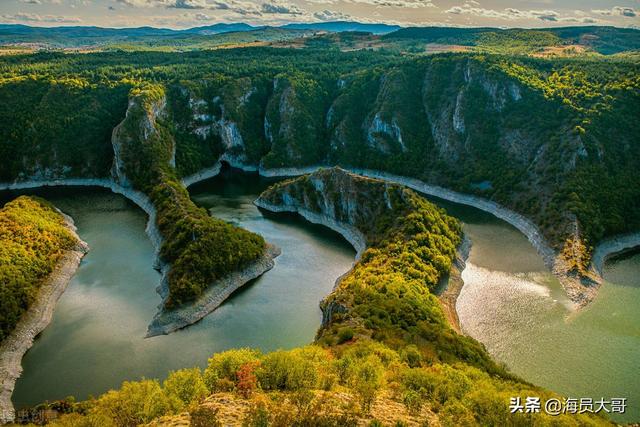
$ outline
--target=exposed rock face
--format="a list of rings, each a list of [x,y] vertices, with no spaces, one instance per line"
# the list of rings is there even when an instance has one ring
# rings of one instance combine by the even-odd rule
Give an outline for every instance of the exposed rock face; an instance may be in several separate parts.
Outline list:
[[[158,119],[166,117],[167,97],[163,95],[159,99],[155,100],[148,105],[142,105],[142,100],[138,97],[132,97],[129,102],[127,111],[123,120],[113,131],[112,136],[112,143],[114,155],[113,163],[111,174],[114,181],[121,186],[127,188],[132,187],[131,176],[139,173],[139,171],[127,170],[125,158],[134,156],[135,154],[128,153],[128,148],[134,141],[138,141],[142,144],[149,144],[151,139],[155,137],[158,132],[157,125]],[[170,154],[167,160],[169,164],[175,164],[175,142],[171,140]]]
[[[386,230],[380,229],[379,220],[384,217],[395,217],[408,213],[412,209],[406,199],[401,186],[383,181],[356,175],[336,167],[328,169],[320,169],[310,174],[294,180],[284,181],[269,188],[254,202],[258,207],[274,212],[293,212],[299,214],[311,222],[324,225],[343,235],[357,251],[357,261],[370,243],[378,241]],[[321,303],[323,315],[322,326],[326,327],[334,320],[336,315],[345,313],[349,310],[344,304],[332,298],[328,298]],[[459,280],[455,289],[442,299],[443,305],[449,306],[449,312],[455,313],[455,301],[462,284]],[[464,268],[465,255],[460,257],[459,267]],[[336,281],[336,289],[343,278],[347,273]],[[459,272],[456,268],[455,278],[459,278]],[[455,325],[457,318],[451,318]]]
[[[375,115],[367,131],[367,141],[369,146],[384,153],[389,153],[391,148],[380,135],[386,136],[399,145],[401,151],[406,152],[406,148],[403,142],[401,131],[395,118],[389,123],[382,120],[380,112],[375,114]]]
[[[358,252],[358,257],[366,246],[367,234],[372,232],[371,227],[378,217],[392,211],[393,207],[387,201],[392,197],[398,197],[399,186],[378,181],[375,186],[369,179],[351,174],[340,168],[332,168],[318,171],[293,185],[276,185],[263,193],[254,203],[259,207],[278,212],[296,212],[313,222],[321,223],[343,234]]]
[[[453,118],[453,128],[457,133],[462,134],[465,132],[465,127],[463,115],[462,110],[462,102],[464,92],[460,91],[456,99],[456,103]]]
[[[321,310],[322,314],[321,328],[325,328],[334,320],[336,315],[341,314],[347,312],[347,308],[343,305],[335,301],[323,301],[320,305]]]

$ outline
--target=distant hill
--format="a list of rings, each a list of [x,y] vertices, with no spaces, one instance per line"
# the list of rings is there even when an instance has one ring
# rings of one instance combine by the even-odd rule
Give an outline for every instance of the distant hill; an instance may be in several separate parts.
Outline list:
[[[181,50],[209,48],[225,44],[262,42],[287,41],[318,31],[333,33],[325,37],[318,35],[313,39],[318,43],[338,43],[331,37],[338,33],[366,36],[370,39],[367,43],[348,40],[353,46],[348,48],[366,48],[378,44],[410,51],[423,51],[425,44],[454,45],[471,48],[477,47],[488,52],[514,54],[531,54],[577,47],[578,52],[597,52],[605,54],[640,51],[640,29],[592,26],[534,29],[502,29],[496,28],[414,27],[404,28],[394,25],[336,21],[335,22],[293,23],[278,27],[264,26],[254,26],[244,23],[223,23],[180,30],[149,27],[127,28],[110,28],[75,26],[45,28],[11,24],[0,24],[0,45],[26,44],[38,48],[108,48]],[[222,35],[224,39],[213,39]],[[307,40],[310,45],[314,40]]]
[[[381,37],[386,41],[403,40],[417,40],[427,43],[437,43],[461,45],[467,46],[496,47],[504,48],[510,46],[516,49],[568,45],[580,45],[594,50],[603,54],[612,54],[627,51],[640,49],[640,30],[603,26],[584,26],[580,27],[571,27],[536,29],[521,29],[515,28],[509,29],[487,28],[419,27],[402,28]]]
[[[353,22],[319,22],[321,23],[289,24],[280,27],[254,26],[244,23],[220,23],[208,26],[197,27],[181,30],[148,27],[130,28],[108,28],[79,26],[47,27],[34,27],[25,25],[7,24],[0,24],[0,45],[7,44],[31,44],[37,47],[54,48],[83,48],[106,47],[123,45],[166,46],[171,47],[176,45],[181,46],[188,44],[203,47],[206,36],[215,36],[223,34],[244,33],[251,33],[256,35],[256,40],[273,40],[275,34],[279,34],[280,39],[288,39],[312,31],[342,32],[347,31],[357,31],[370,33],[378,35],[385,34],[398,30],[399,26],[380,24],[369,24]]]
[[[367,32],[375,34],[387,34],[402,28],[397,25],[375,24],[340,21],[336,21],[334,22],[306,23],[294,23],[285,25],[280,28],[289,29],[319,30],[333,32],[341,32],[350,31]]]
[[[214,25],[199,27],[192,28],[182,31],[182,32],[198,34],[207,35],[217,34],[229,32],[238,32],[251,31],[266,28],[263,26],[259,27],[255,27],[245,23],[234,23],[230,24],[224,23],[219,23]]]

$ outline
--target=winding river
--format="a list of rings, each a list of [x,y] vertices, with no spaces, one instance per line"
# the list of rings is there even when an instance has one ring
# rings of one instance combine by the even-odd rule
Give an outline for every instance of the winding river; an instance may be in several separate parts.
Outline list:
[[[273,270],[239,290],[217,310],[195,325],[170,335],[144,339],[145,333],[160,301],[155,289],[160,275],[152,269],[154,254],[152,246],[144,231],[147,218],[142,211],[122,197],[100,189],[56,189],[37,192],[74,217],[79,233],[91,248],[58,304],[52,321],[23,359],[24,371],[12,396],[16,408],[71,395],[83,399],[119,386],[123,381],[142,378],[164,378],[170,370],[198,365],[204,367],[212,353],[231,348],[251,346],[267,351],[304,345],[312,341],[322,318],[318,302],[330,292],[336,279],[351,267],[356,252],[338,235],[295,218],[280,219],[263,216],[251,203],[268,183],[240,175],[233,179],[219,178],[193,189],[194,200],[217,216],[259,233],[283,250]]]
[[[222,175],[189,188],[194,201],[219,217],[259,233],[283,249],[274,269],[234,294],[219,309],[194,326],[170,335],[144,339],[146,328],[160,300],[155,291],[160,276],[152,269],[153,249],[144,232],[145,214],[121,197],[99,189],[51,190],[39,192],[75,218],[81,236],[92,248],[59,303],[52,322],[23,360],[24,371],[13,396],[16,407],[73,395],[81,399],[119,385],[124,379],[162,378],[171,370],[194,365],[204,366],[211,353],[234,347],[253,346],[265,351],[302,345],[311,341],[320,322],[319,300],[330,292],[334,280],[351,266],[355,252],[338,236],[324,228],[313,226],[299,219],[260,213],[251,203],[269,182],[254,175],[225,171]],[[523,378],[573,397],[627,397],[629,404],[626,415],[618,419],[640,421],[640,254],[626,256],[606,265],[604,285],[594,303],[576,314],[558,281],[544,268],[543,261],[525,237],[510,225],[476,209],[434,200],[464,222],[473,246],[463,276],[465,283],[456,306],[464,332],[483,342],[494,357]]]

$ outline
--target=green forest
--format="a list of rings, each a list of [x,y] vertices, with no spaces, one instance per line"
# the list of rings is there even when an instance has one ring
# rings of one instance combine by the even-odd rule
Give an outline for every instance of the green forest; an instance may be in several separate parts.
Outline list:
[[[163,135],[152,150],[142,143],[129,154],[135,188],[150,190],[155,168],[148,164],[164,162],[163,177],[173,180],[213,165],[221,155],[228,155],[247,165],[267,168],[312,165],[337,165],[372,168],[400,174],[492,199],[532,219],[559,252],[577,229],[585,250],[573,262],[580,270],[589,264],[591,247],[605,237],[636,230],[640,225],[637,169],[640,101],[639,64],[634,56],[585,57],[545,59],[501,54],[451,53],[423,56],[382,49],[347,52],[326,48],[293,49],[261,47],[248,47],[216,51],[168,52],[110,52],[79,54],[55,52],[0,57],[0,108],[5,119],[0,126],[1,180],[6,181],[63,177],[109,177],[113,160],[112,131],[123,119],[128,104],[142,88],[155,88],[167,104],[158,125]],[[175,149],[175,177],[165,164],[173,158],[169,149]]]
[[[63,216],[50,204],[40,198],[21,196],[5,205],[0,211],[0,343],[12,332],[23,313],[25,313],[34,301],[43,282],[54,269],[65,252],[75,247],[78,239],[67,229]]]

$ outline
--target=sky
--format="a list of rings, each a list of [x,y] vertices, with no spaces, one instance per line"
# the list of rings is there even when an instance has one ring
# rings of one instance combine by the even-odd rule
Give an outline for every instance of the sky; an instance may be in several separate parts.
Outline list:
[[[342,20],[396,24],[404,26],[480,26],[529,28],[577,25],[609,25],[640,28],[640,0],[510,0],[265,0],[0,0],[0,22],[24,24],[37,26],[92,25],[106,27],[125,27],[148,26],[172,28],[182,28],[210,25],[221,22],[243,22],[256,25],[276,25],[292,22],[309,22]]]

